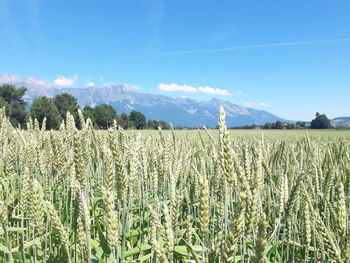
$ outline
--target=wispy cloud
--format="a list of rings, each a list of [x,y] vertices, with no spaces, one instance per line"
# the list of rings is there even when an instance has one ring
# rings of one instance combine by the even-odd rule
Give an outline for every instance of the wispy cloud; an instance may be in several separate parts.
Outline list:
[[[75,74],[73,78],[69,78],[64,76],[59,76],[54,80],[54,84],[57,86],[73,86],[78,77],[77,74],[76,76]]]
[[[199,92],[210,94],[223,95],[232,95],[231,93],[224,89],[220,89],[212,88],[207,86],[205,87],[198,87]]]
[[[186,85],[180,85],[172,83],[173,84],[164,84],[162,83],[158,85],[158,89],[164,91],[181,91],[193,93],[194,92],[198,92],[198,89],[192,86]]]
[[[246,102],[244,105],[248,107],[263,107],[269,105],[265,102],[261,102],[257,103],[251,102]]]
[[[86,87],[95,87],[95,84],[92,82],[87,82],[86,85]]]
[[[106,83],[102,84],[102,87],[107,88],[114,88],[116,87],[123,91],[128,92],[137,92],[139,88],[138,86],[126,83],[120,85],[113,82],[109,83]]]
[[[191,54],[208,53],[225,52],[245,49],[249,49],[262,48],[273,47],[296,46],[308,45],[321,44],[333,43],[344,42],[350,42],[350,38],[342,38],[338,39],[315,40],[305,41],[286,42],[266,43],[258,44],[244,45],[236,46],[225,48],[201,49],[189,50],[184,50],[170,51],[151,53],[132,56],[136,58],[141,57],[160,56],[175,55],[182,55]]]
[[[127,84],[129,83],[125,83],[123,84],[123,88],[125,91],[132,92],[136,92],[140,89],[139,88],[137,85]]]
[[[199,87],[195,87],[188,85],[181,85],[173,83],[169,84],[166,84],[162,83],[158,85],[158,89],[164,91],[181,91],[191,93],[197,93],[197,92],[209,94],[222,95],[226,95],[224,96],[231,95],[235,95],[224,89],[220,89],[214,88],[207,86]]]

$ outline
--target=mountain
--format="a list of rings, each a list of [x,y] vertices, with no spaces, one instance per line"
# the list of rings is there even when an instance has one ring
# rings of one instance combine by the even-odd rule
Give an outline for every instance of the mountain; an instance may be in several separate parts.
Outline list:
[[[350,128],[350,117],[338,117],[331,120],[332,127],[333,126],[335,127]]]
[[[27,87],[25,98],[29,103],[34,99],[40,96],[44,96],[52,97],[56,94],[66,92],[77,98],[79,103],[82,107],[87,106],[95,106],[104,103],[106,103],[114,107],[119,114],[123,112],[129,113],[130,111],[135,110],[142,112],[148,119],[164,120],[168,122],[172,122],[174,126],[178,125],[192,127],[204,126],[211,127],[216,127],[219,114],[220,105],[223,106],[226,112],[226,119],[228,127],[256,124],[263,124],[267,122],[287,121],[266,111],[249,108],[214,98],[208,101],[199,101],[187,98],[174,98],[167,96],[144,93],[139,93],[134,86],[124,85],[105,85],[101,87],[69,88],[61,88],[57,87],[53,84],[40,80],[32,78],[25,78],[18,76],[4,74],[0,74],[0,84],[5,83],[10,83],[19,86],[23,86]]]

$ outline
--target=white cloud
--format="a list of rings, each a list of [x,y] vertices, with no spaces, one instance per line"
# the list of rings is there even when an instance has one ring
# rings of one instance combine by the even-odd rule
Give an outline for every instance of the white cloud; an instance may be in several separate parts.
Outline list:
[[[5,84],[9,84],[29,86],[38,86],[46,88],[51,88],[52,84],[43,80],[32,78],[34,77],[28,77],[28,78],[16,75],[2,74],[0,74],[0,84],[4,83]]]
[[[22,82],[26,81],[26,79],[20,76],[15,75],[1,74],[0,75],[0,83],[11,83]]]
[[[78,77],[77,78],[77,74],[76,76],[75,74],[73,78],[69,78],[64,76],[59,76],[54,80],[54,84],[57,86],[73,86]]]
[[[195,87],[188,85],[181,85],[172,83],[170,84],[166,84],[162,83],[158,85],[158,89],[164,91],[180,91],[192,93],[196,93],[199,92],[208,94],[225,95],[232,95],[230,92],[224,89],[218,89],[207,86],[201,87]]]
[[[223,95],[228,96],[226,95],[231,95],[231,93],[224,89],[220,89],[212,88],[207,86],[205,87],[198,87],[198,89],[200,92],[210,94]]]
[[[119,83],[119,85],[113,82],[109,83],[106,83],[102,84],[102,87],[107,88],[116,88],[122,90],[120,91],[129,92],[136,92],[139,88],[138,86],[126,83],[125,83],[121,85]]]
[[[87,82],[86,85],[86,87],[95,87],[95,84],[92,82]]]
[[[246,101],[245,106],[250,107],[255,107],[253,106],[257,107],[255,106],[262,107],[267,106],[268,104],[264,102],[256,103],[251,102],[247,102]]]
[[[123,86],[124,90],[130,92],[136,92],[139,88],[138,86],[130,84],[124,83]]]
[[[198,89],[194,87],[186,85],[180,85],[172,83],[173,84],[166,84],[162,83],[158,85],[158,89],[160,90],[167,91],[176,91],[193,92],[198,92]]]

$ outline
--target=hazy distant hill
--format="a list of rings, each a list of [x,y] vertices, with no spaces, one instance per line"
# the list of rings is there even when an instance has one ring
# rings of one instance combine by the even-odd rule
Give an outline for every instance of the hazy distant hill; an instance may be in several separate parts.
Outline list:
[[[29,89],[26,94],[25,99],[30,102],[35,98],[42,96],[53,96],[59,93],[66,92],[71,94],[77,98],[79,103],[82,107],[87,105],[94,106],[104,103],[108,103],[116,109],[119,115],[122,112],[129,112],[133,110],[141,111],[148,119],[164,120],[168,122],[172,122],[174,126],[178,125],[194,127],[205,125],[209,127],[216,127],[220,105],[222,105],[226,111],[226,118],[228,126],[238,126],[254,124],[263,124],[267,122],[287,121],[266,111],[249,108],[234,104],[228,101],[219,100],[214,98],[208,101],[198,101],[186,98],[174,98],[166,96],[143,93],[137,92],[134,87],[125,85],[106,85],[102,87],[76,88],[58,88],[46,82],[32,78],[26,78],[4,74],[0,74],[0,83],[11,83],[20,86],[25,86]]]
[[[331,120],[331,122],[332,126],[337,127],[339,127],[350,128],[350,117],[337,117],[339,118],[335,118]]]

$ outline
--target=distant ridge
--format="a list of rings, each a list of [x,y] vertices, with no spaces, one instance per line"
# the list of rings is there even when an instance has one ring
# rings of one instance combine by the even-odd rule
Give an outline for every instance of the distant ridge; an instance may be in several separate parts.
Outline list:
[[[226,112],[226,120],[229,127],[248,125],[254,124],[261,125],[267,122],[288,121],[264,110],[258,110],[241,106],[230,102],[214,98],[208,101],[199,101],[187,98],[174,98],[166,96],[137,92],[134,86],[122,85],[105,85],[101,87],[69,88],[59,88],[50,83],[37,79],[5,74],[0,74],[0,84],[7,83],[13,84],[17,86],[24,86],[28,88],[25,98],[29,103],[34,99],[40,96],[45,96],[52,97],[59,93],[66,92],[77,98],[79,103],[82,107],[87,106],[95,106],[103,103],[107,103],[115,108],[118,114],[124,112],[128,113],[133,110],[141,111],[148,119],[164,120],[168,122],[172,122],[174,126],[198,127],[204,125],[208,127],[216,127],[220,105],[223,106]]]
[[[333,126],[337,128],[342,127],[346,128],[350,128],[350,117],[338,117],[331,120],[332,127]]]

